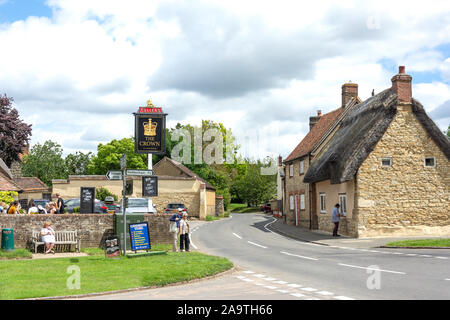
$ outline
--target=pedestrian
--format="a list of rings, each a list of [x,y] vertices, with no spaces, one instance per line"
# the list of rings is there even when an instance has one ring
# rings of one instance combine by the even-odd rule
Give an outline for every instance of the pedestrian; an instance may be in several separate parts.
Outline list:
[[[183,214],[182,218],[180,221],[180,252],[185,252],[183,251],[189,252],[190,239],[189,236],[190,228],[187,219],[188,214],[186,212],[184,213]]]
[[[57,200],[56,204],[57,214],[64,214],[65,208],[64,204],[64,200],[61,198],[59,193],[56,193]]]
[[[177,246],[178,234],[180,226],[180,220],[182,219],[181,214],[182,209],[180,207],[177,212],[174,214],[172,216],[169,221],[170,221],[170,225],[169,232],[173,233],[172,234],[173,246],[173,252],[177,252]]]
[[[0,203],[0,214],[3,214],[5,209],[5,204],[2,200]]]
[[[333,236],[335,237],[339,237],[338,230],[340,219],[341,214],[339,212],[340,205],[338,204],[336,204],[333,209],[332,212],[331,216],[332,218],[332,222],[334,223]]]
[[[55,202],[49,202],[48,205],[49,206],[47,210],[47,213],[50,214],[56,214],[57,211]]]
[[[34,201],[35,200],[31,200],[29,204],[28,214],[39,214],[39,210]]]
[[[17,201],[13,201],[10,205],[7,212],[9,214],[14,214],[18,213],[17,209],[18,203]]]
[[[41,234],[42,241],[45,243],[46,249],[45,254],[52,253],[54,254],[55,252],[53,248],[55,244],[55,232],[51,226],[51,222],[47,221],[48,222],[45,222],[40,234]]]

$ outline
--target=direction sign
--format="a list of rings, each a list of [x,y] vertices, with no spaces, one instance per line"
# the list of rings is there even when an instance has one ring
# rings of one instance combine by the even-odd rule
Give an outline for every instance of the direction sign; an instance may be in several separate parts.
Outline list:
[[[120,171],[108,171],[106,175],[106,178],[109,180],[121,180],[122,178],[122,172]]]
[[[153,170],[126,170],[126,175],[143,176],[153,176]]]

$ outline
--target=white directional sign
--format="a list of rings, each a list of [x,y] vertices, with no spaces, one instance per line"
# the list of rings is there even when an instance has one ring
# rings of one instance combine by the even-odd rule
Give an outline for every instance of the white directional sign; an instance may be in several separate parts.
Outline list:
[[[122,177],[122,172],[120,171],[108,171],[106,175],[106,178],[109,180],[120,180],[124,177]]]
[[[126,175],[143,176],[153,176],[153,170],[126,170]]]

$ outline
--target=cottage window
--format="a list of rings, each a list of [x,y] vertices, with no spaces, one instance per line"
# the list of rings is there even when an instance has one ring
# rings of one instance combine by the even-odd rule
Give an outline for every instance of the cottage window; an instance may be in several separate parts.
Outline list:
[[[392,158],[388,157],[390,158],[382,158],[382,166],[385,167],[391,167],[392,165]]]
[[[290,164],[289,169],[289,173],[290,177],[293,177],[293,164]]]
[[[425,161],[424,163],[425,167],[435,167],[436,162],[434,157],[428,157],[424,159],[426,160]]]
[[[304,161],[302,161],[304,160],[300,161],[300,174],[304,174]]]
[[[294,210],[294,197],[295,196],[291,195],[289,197],[289,202],[290,210]]]
[[[347,198],[346,194],[341,194],[339,195],[340,213],[342,213],[345,217],[347,214],[347,205],[346,207]]]
[[[301,194],[300,197],[300,210],[305,210],[305,194]]]
[[[326,194],[324,193],[320,193],[320,212],[322,213],[326,213]]]

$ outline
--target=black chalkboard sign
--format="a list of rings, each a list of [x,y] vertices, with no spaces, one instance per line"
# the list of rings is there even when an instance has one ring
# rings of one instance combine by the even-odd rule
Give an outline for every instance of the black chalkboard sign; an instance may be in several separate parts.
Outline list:
[[[120,250],[118,237],[115,235],[113,236],[109,236],[105,241],[105,253],[106,257],[111,258],[117,257],[120,256]]]
[[[142,193],[143,197],[153,197],[158,196],[158,177],[156,176],[143,176],[142,179]]]
[[[80,213],[94,213],[95,195],[95,188],[93,187],[81,187],[80,198]]]

